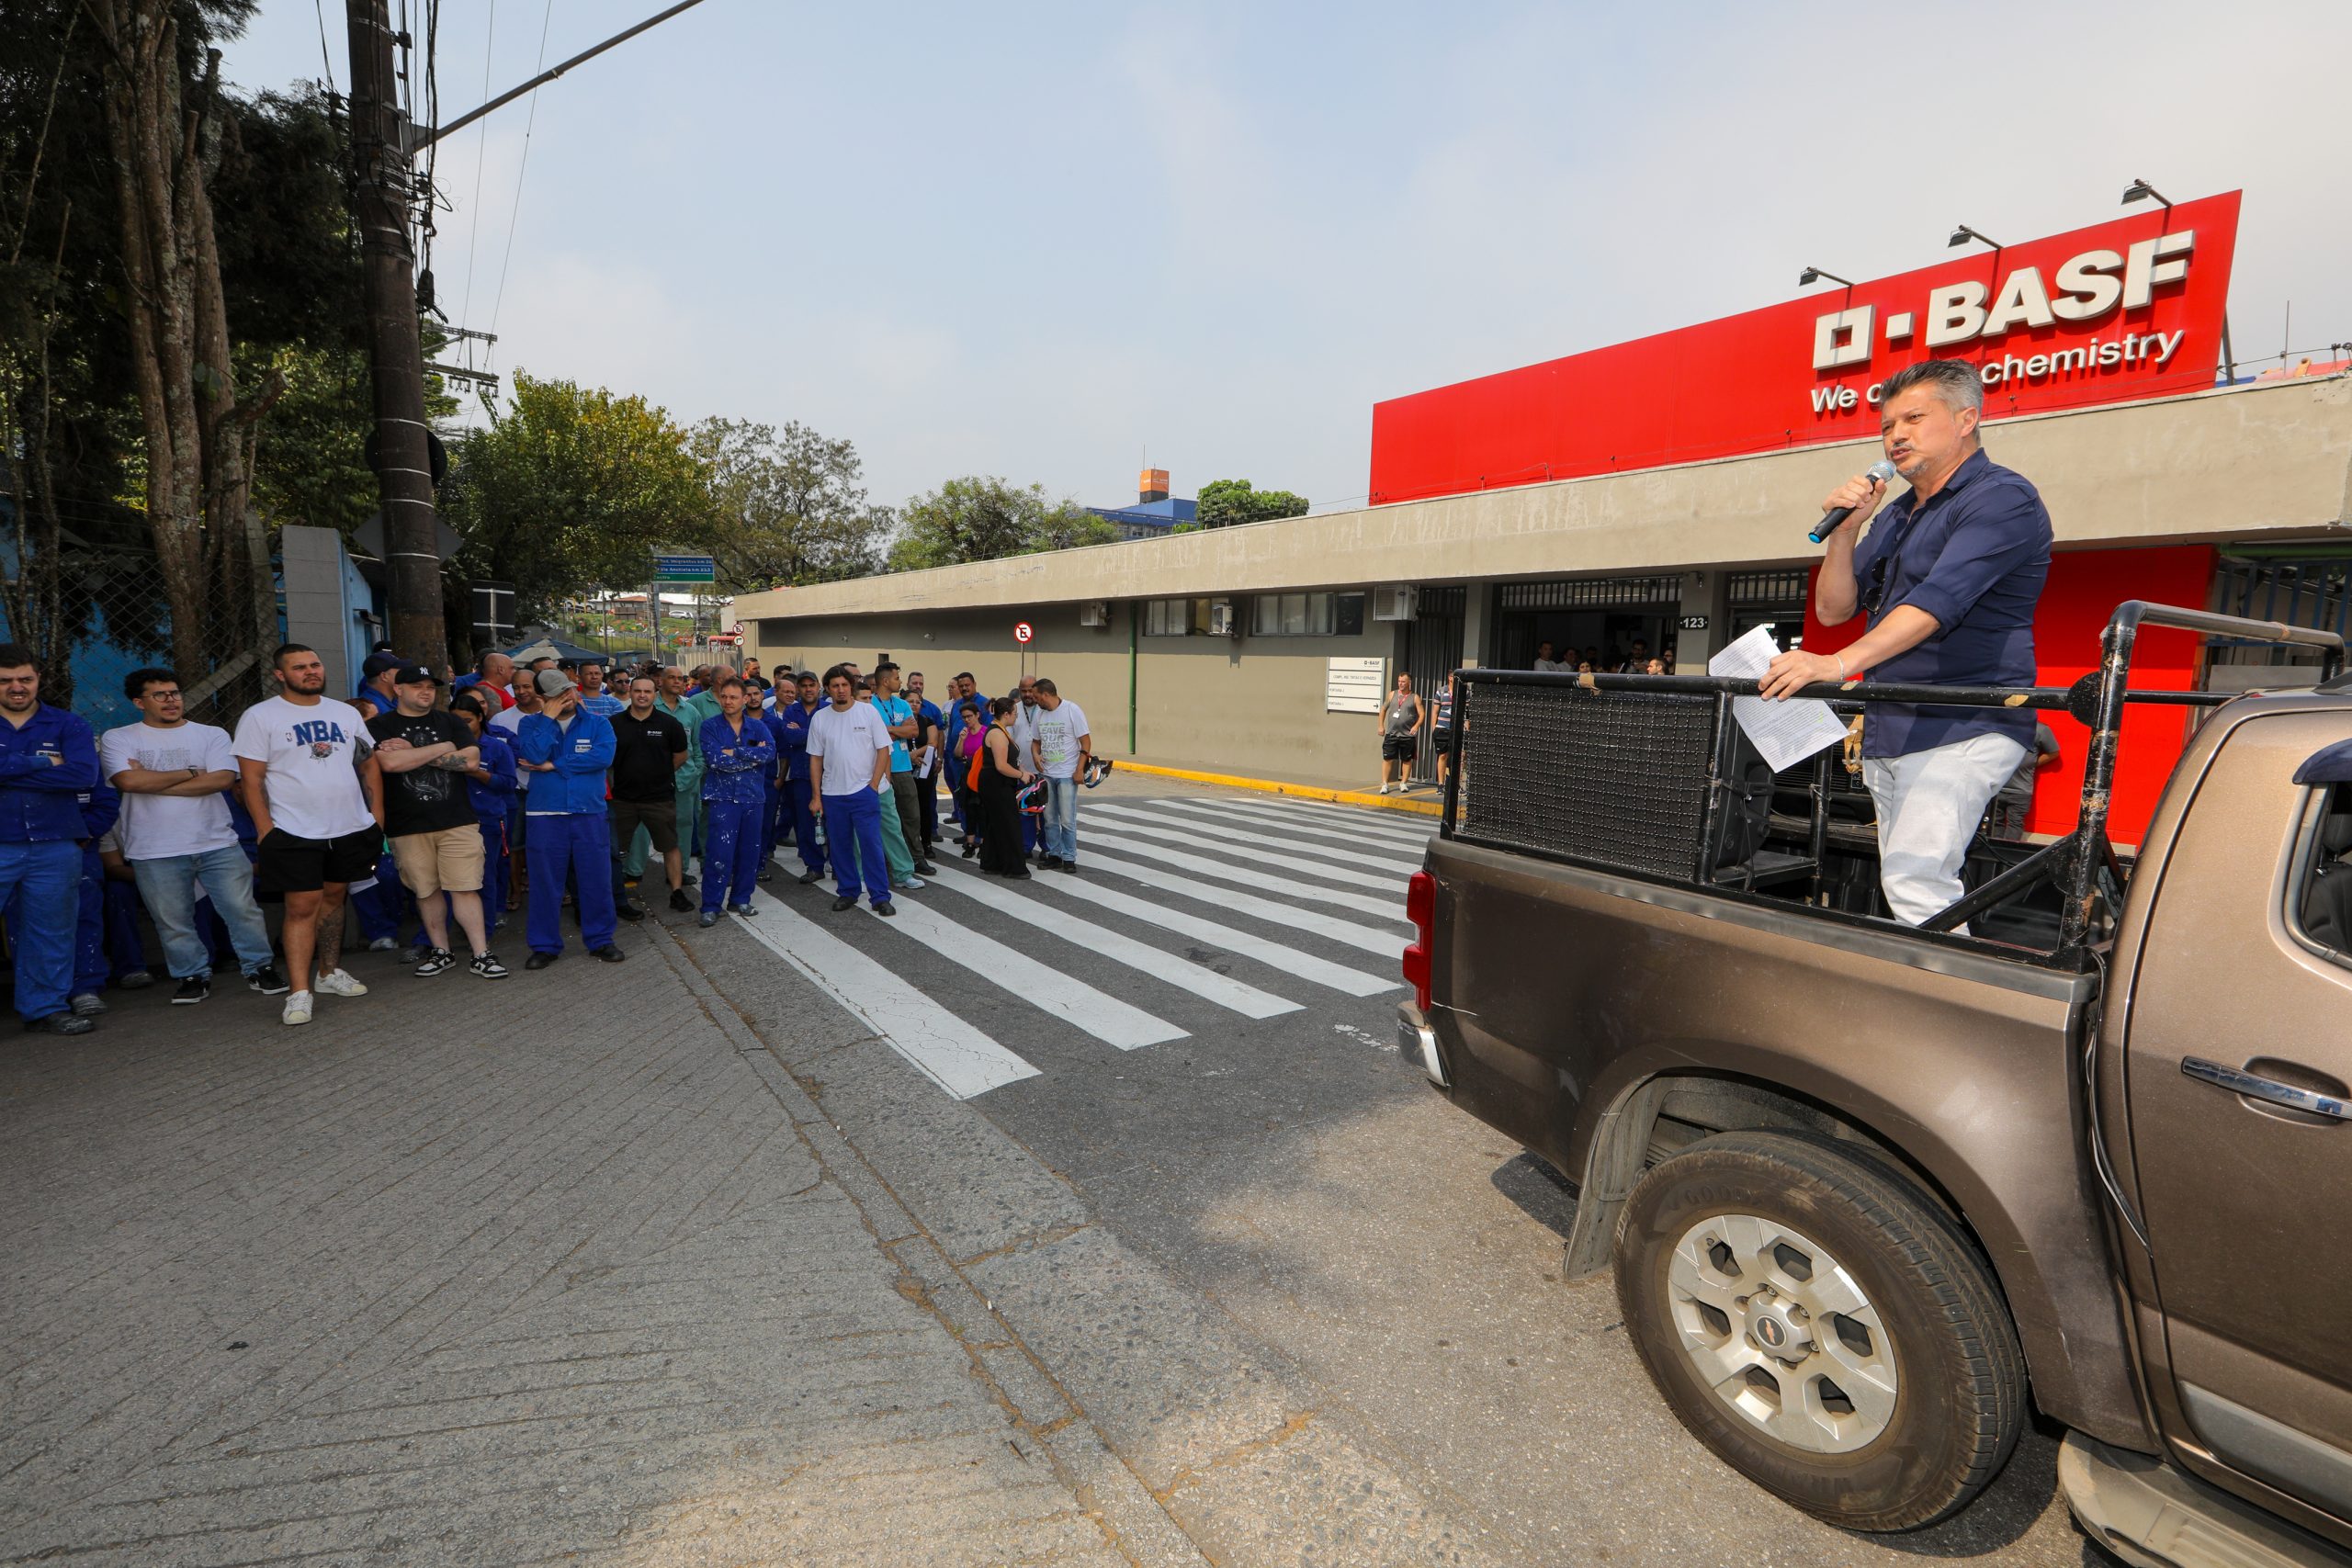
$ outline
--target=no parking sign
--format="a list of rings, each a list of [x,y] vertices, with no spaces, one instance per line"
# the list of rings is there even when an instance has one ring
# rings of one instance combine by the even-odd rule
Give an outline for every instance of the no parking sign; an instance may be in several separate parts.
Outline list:
[[[1024,620],[1016,623],[1013,632],[1016,642],[1025,646],[1033,640],[1035,634],[1033,626]]]

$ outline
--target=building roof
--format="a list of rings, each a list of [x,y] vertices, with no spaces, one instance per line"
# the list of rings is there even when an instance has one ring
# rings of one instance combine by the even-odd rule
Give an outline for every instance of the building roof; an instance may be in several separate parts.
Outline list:
[[[1171,498],[1115,508],[1091,507],[1087,510],[1113,523],[1171,529],[1175,524],[1197,521],[1197,503],[1193,499]]]
[[[1806,566],[1821,554],[1804,539],[1821,498],[1879,454],[1870,439],[1555,481],[738,596],[733,612],[740,620],[891,614],[1112,600],[1317,590],[1376,583],[1436,582],[1688,570],[1728,564]],[[2301,378],[2098,408],[2019,416],[1985,424],[1987,449],[2034,482],[2049,508],[2060,544],[2112,546],[2335,534],[2352,523],[2352,375]]]

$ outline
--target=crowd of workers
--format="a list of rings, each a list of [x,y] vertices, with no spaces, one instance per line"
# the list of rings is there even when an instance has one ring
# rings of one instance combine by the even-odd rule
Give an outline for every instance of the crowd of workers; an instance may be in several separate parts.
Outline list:
[[[288,643],[271,657],[274,694],[243,710],[233,731],[189,720],[179,678],[163,667],[133,671],[123,688],[140,720],[97,735],[74,713],[40,701],[40,665],[27,649],[0,643],[0,899],[12,945],[16,1006],[28,1030],[85,1033],[107,1009],[104,989],[153,984],[140,917],[153,926],[179,1005],[208,1000],[215,969],[233,965],[253,991],[284,998],[282,1021],[308,1023],[317,997],[367,994],[341,963],[347,915],[368,949],[411,953],[419,978],[463,966],[484,979],[508,976],[491,940],[511,913],[523,912],[531,971],[562,956],[568,909],[590,956],[618,964],[617,921],[645,918],[635,891],[658,871],[672,907],[713,926],[723,910],[747,916],[781,849],[796,851],[804,885],[835,874],[834,909],[894,914],[893,896],[921,890],[948,834],[963,856],[1004,877],[1077,869],[1077,790],[1102,774],[1083,713],[1046,678],[1024,676],[1016,694],[988,699],[968,672],[951,679],[944,709],[893,661],[761,676],[758,668],[641,666],[609,682],[602,661],[487,656],[454,682],[386,649],[369,656],[349,700],[328,695],[326,665],[314,649]],[[275,947],[263,908],[284,905]]]

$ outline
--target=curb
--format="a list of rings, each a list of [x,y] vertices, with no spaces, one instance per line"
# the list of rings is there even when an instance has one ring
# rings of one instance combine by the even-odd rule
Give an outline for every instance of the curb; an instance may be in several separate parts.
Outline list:
[[[1120,759],[1114,761],[1119,771],[1362,807],[1400,811],[1434,817],[1442,815],[1442,802],[1279,781],[1265,780],[1170,767]]]

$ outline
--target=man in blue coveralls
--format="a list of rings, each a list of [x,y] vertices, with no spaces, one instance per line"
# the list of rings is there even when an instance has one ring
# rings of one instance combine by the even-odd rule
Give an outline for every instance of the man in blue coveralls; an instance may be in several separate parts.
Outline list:
[[[721,675],[712,687],[721,712],[703,724],[699,737],[705,761],[703,797],[707,822],[699,922],[704,928],[715,925],[721,905],[741,917],[754,913],[751,897],[763,850],[762,839],[769,780],[776,770],[775,740],[762,716],[748,706],[751,693],[740,676]]]
[[[796,678],[796,701],[779,702],[777,715],[783,736],[785,768],[783,814],[792,829],[795,847],[806,869],[798,880],[801,885],[812,885],[822,879],[826,869],[826,847],[817,840],[816,818],[812,810],[808,750],[808,723],[824,704],[815,672],[802,670]]]
[[[528,971],[544,969],[560,958],[565,944],[560,918],[567,881],[575,872],[582,936],[592,957],[616,964],[626,957],[616,945],[615,858],[610,841],[605,796],[606,773],[616,751],[616,737],[608,720],[579,709],[576,683],[559,670],[547,670],[536,675],[543,708],[520,723],[514,746],[518,768],[534,775],[526,806],[526,838],[531,874],[526,931],[533,955],[524,964]]]
[[[96,739],[86,722],[68,711],[39,702],[40,671],[31,651],[12,643],[0,645],[0,903],[16,900],[15,1003],[27,1029],[66,1035],[89,1032],[94,1022],[70,1010],[85,828],[79,796],[100,785]]]

